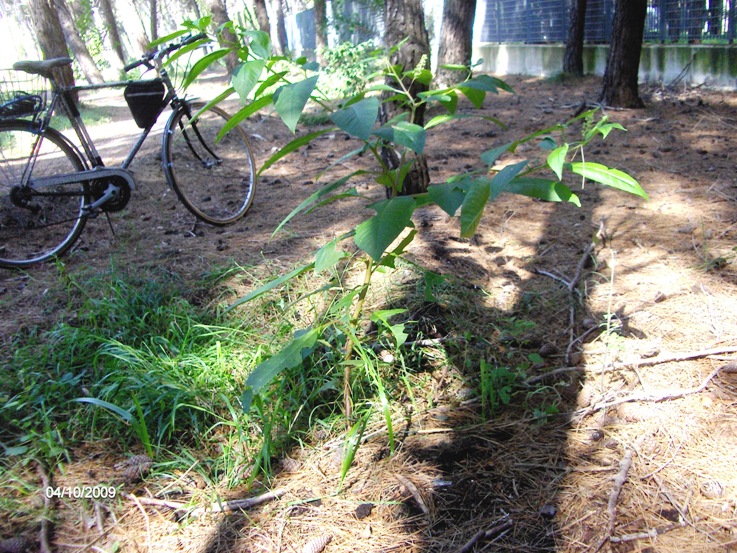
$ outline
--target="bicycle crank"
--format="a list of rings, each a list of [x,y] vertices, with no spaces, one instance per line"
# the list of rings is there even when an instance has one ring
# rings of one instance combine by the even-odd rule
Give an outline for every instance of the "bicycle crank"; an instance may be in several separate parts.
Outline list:
[[[119,177],[114,177],[110,179],[98,179],[92,182],[91,191],[94,202],[84,209],[91,210],[98,208],[107,213],[120,211],[126,207],[131,197],[131,189],[126,181]]]

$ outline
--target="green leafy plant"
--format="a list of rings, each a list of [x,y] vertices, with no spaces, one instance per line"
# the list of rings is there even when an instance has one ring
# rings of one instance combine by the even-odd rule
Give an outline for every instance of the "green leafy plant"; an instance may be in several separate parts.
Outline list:
[[[491,365],[481,358],[480,363],[480,386],[483,418],[492,417],[501,405],[509,405],[517,378],[517,374],[508,367],[498,367]]]
[[[225,127],[235,126],[260,109],[272,108],[293,133],[308,103],[314,102],[329,112],[333,126],[296,137],[264,162],[258,174],[322,135],[342,130],[357,142],[357,147],[324,171],[321,177],[346,160],[361,155],[371,160],[366,167],[329,181],[320,189],[298,205],[276,228],[277,233],[294,217],[346,197],[361,198],[361,194],[349,184],[355,177],[370,178],[388,189],[387,199],[376,201],[364,198],[373,214],[344,235],[323,245],[315,254],[314,260],[260,287],[233,304],[234,309],[308,272],[328,272],[348,263],[363,274],[358,284],[338,288],[329,315],[294,333],[293,338],[276,353],[256,366],[248,377],[241,403],[247,412],[258,396],[266,392],[280,373],[301,366],[321,348],[328,347],[344,371],[344,411],[349,422],[352,418],[353,369],[361,369],[377,377],[364,361],[371,361],[363,353],[365,337],[359,330],[368,293],[377,274],[394,265],[417,235],[411,218],[417,208],[434,203],[452,217],[458,216],[461,237],[473,237],[487,205],[503,193],[513,193],[547,201],[568,202],[580,206],[580,199],[567,182],[593,182],[645,198],[646,194],[634,178],[623,172],[583,158],[584,148],[597,137],[606,138],[611,131],[625,129],[592,111],[483,152],[479,167],[430,186],[427,191],[409,196],[402,195],[403,184],[416,155],[424,154],[429,132],[472,115],[458,109],[462,97],[479,109],[488,95],[512,90],[505,82],[487,75],[472,76],[452,87],[411,94],[412,82],[430,86],[434,77],[423,61],[416,67],[406,68],[389,63],[391,51],[383,53],[374,84],[333,108],[321,87],[321,74],[305,59],[291,60],[270,55],[269,39],[263,32],[234,28],[242,43],[235,47],[242,62],[232,77],[231,84],[213,103],[236,93],[244,104]],[[490,409],[509,400],[511,371],[481,367],[488,372],[482,380]],[[538,143],[545,159],[505,162],[504,156],[518,153],[521,144]],[[375,312],[371,317],[374,322],[384,326],[400,347],[407,337],[402,326],[388,323],[388,312]],[[214,50],[193,67],[188,83],[209,65],[227,53],[227,48]],[[393,102],[403,106],[405,113],[385,122],[380,119],[382,102]],[[414,123],[417,111],[432,106],[443,111],[422,126]],[[351,240],[361,253],[349,258],[341,251],[340,244]],[[397,153],[397,163],[387,164],[381,153],[387,145]],[[584,128],[573,140],[568,138],[577,127]],[[504,124],[492,117],[483,117],[495,125]],[[437,280],[429,279],[430,297]],[[196,23],[189,23],[188,29],[203,29]]]

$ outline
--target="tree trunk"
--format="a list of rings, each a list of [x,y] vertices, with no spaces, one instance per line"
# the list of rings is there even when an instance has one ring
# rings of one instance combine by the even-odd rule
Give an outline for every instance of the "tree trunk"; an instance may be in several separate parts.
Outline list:
[[[584,72],[583,59],[583,51],[585,27],[585,20],[587,8],[587,0],[573,0],[571,5],[569,17],[569,27],[564,56],[564,60],[563,73],[576,76],[583,76]]]
[[[119,30],[115,14],[111,0],[99,0],[99,2],[106,30],[108,34],[110,44],[117,57],[120,61],[122,66],[126,64],[126,55],[123,46],[123,42]]]
[[[208,0],[207,7],[211,13],[213,18],[213,24],[219,29],[218,38],[219,44],[224,48],[230,48],[232,49],[224,58],[228,74],[231,75],[239,63],[239,59],[235,49],[238,47],[238,39],[231,29],[227,25],[230,21],[224,0]]]
[[[283,0],[274,0],[274,4],[277,20],[276,24],[277,44],[277,51],[279,55],[287,55],[289,51],[288,39],[287,36]]]
[[[66,41],[59,18],[56,5],[54,0],[32,0],[28,3],[32,23],[38,43],[45,60],[58,57],[67,57],[69,54]],[[57,73],[60,84],[67,86],[74,86],[74,75],[70,65],[59,69]]]
[[[316,52],[317,60],[322,63],[322,51],[327,48],[327,26],[326,5],[325,0],[314,0],[314,14],[315,26],[316,48]]]
[[[638,93],[638,72],[644,32],[644,27],[647,5],[647,0],[616,0],[611,43],[603,83],[603,88],[600,101],[609,106],[629,108],[640,108],[645,107]]]
[[[405,71],[416,68],[424,57],[427,68],[430,66],[430,52],[428,36],[425,24],[422,0],[386,0],[384,16],[385,26],[384,44],[388,47],[394,46],[407,39],[392,57],[391,63],[403,67]],[[429,177],[427,161],[424,155],[409,154],[414,156],[414,164],[397,190],[387,192],[402,195],[410,195],[425,192],[429,184]],[[382,107],[382,122],[386,122],[401,113],[407,111],[407,107],[393,102],[383,102]],[[392,168],[398,168],[399,155],[387,145],[382,152],[383,160]],[[419,93],[427,90],[427,86],[416,81],[405,83],[411,95],[416,98]],[[414,116],[410,122],[422,126],[424,125],[424,105],[415,111]],[[389,86],[398,86],[389,77]],[[392,93],[384,92],[384,99]]]
[[[79,33],[70,9],[65,0],[56,0],[57,12],[62,29],[68,45],[87,80],[91,84],[99,84],[104,82],[103,75],[97,66],[84,41]]]
[[[471,65],[473,27],[477,0],[445,0],[442,20],[438,58],[438,68],[436,82],[441,87],[449,86],[461,82],[470,76],[470,72],[455,71],[443,69],[441,65]]]
[[[260,30],[270,35],[270,22],[269,18],[266,4],[266,0],[254,0],[254,4],[255,8],[258,25]]]
[[[158,4],[157,0],[150,0],[150,40],[151,42],[155,41],[158,37]]]

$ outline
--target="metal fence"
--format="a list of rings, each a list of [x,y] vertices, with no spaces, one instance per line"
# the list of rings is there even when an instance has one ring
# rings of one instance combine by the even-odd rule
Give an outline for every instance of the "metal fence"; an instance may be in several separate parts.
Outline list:
[[[649,0],[645,26],[645,40],[651,42],[676,43],[733,43],[735,36],[735,20],[737,0]],[[479,40],[483,42],[514,43],[563,43],[567,38],[569,10],[572,0],[486,0],[485,12]],[[589,43],[607,43],[610,38],[615,0],[589,0],[586,14],[585,41]]]

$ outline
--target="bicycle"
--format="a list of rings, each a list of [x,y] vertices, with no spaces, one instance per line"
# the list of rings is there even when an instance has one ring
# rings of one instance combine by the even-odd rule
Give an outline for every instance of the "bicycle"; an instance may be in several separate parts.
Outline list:
[[[71,248],[82,232],[88,219],[123,210],[136,187],[134,176],[128,169],[167,104],[173,109],[163,130],[161,146],[162,165],[167,182],[187,209],[201,221],[218,226],[232,224],[245,215],[252,203],[256,186],[255,162],[247,136],[239,125],[219,136],[230,116],[218,107],[203,109],[205,103],[180,97],[163,63],[163,59],[182,47],[206,42],[206,34],[192,36],[145,55],[125,67],[126,72],[141,66],[157,71],[158,77],[90,85],[61,86],[56,72],[73,61],[69,58],[56,58],[43,61],[22,61],[14,64],[13,70],[39,76],[50,83],[50,100],[45,94],[20,92],[0,106],[0,267],[10,268],[25,267],[60,256]],[[77,92],[102,88],[122,88],[135,123],[143,131],[121,164],[110,167],[105,166],[82,120],[75,98]],[[70,123],[79,141],[79,146],[50,125],[52,115],[59,110]]]

